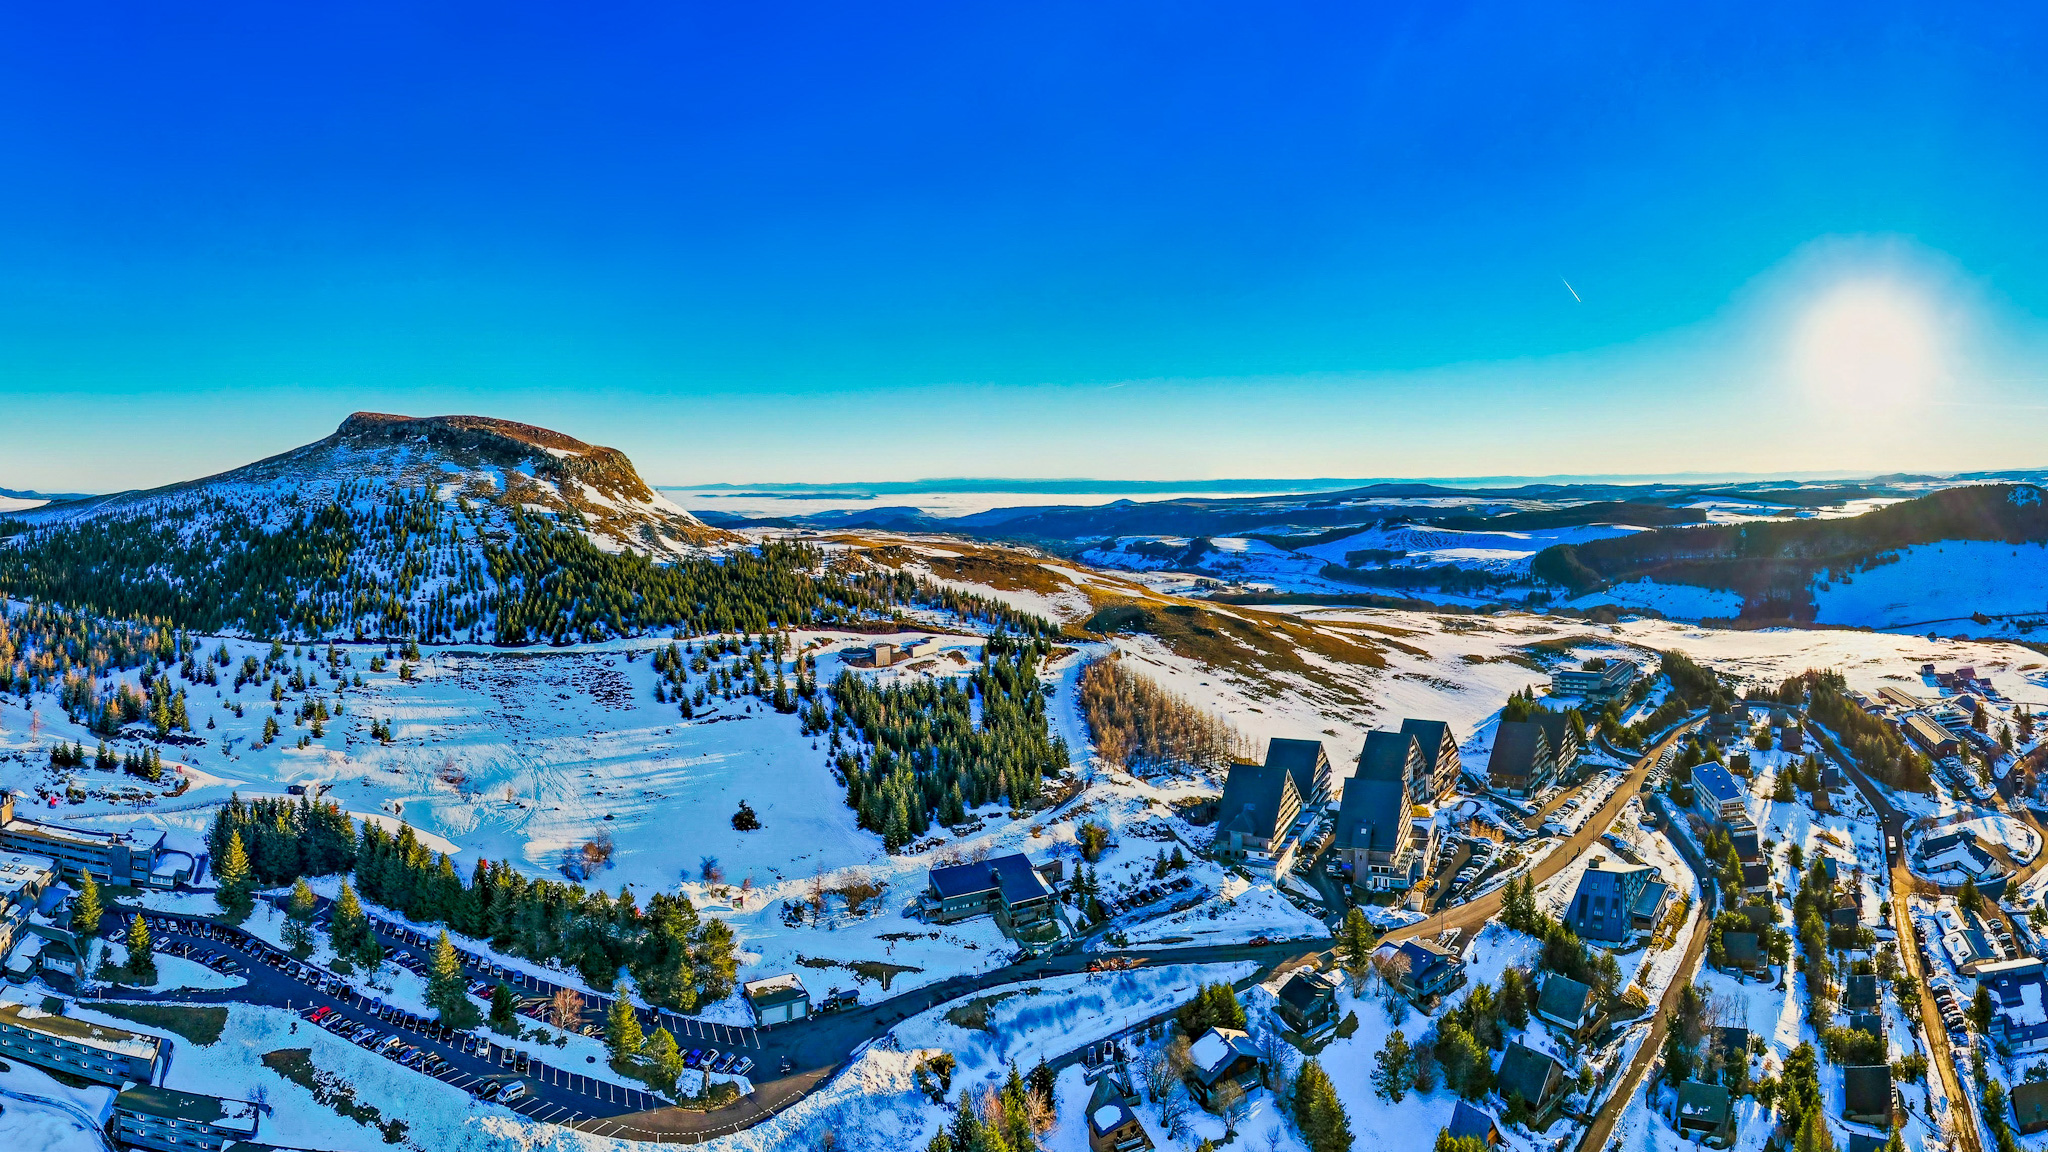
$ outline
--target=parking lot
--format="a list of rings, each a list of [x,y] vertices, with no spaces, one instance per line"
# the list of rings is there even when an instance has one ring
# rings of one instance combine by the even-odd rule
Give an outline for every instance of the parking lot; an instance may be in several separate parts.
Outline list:
[[[299,961],[246,932],[205,921],[151,913],[144,919],[160,943],[159,953],[189,958],[214,970],[246,978],[248,986],[228,993],[180,994],[184,999],[235,999],[289,1009],[306,1021],[381,1057],[469,1092],[480,1101],[501,1105],[538,1121],[562,1124],[662,1107],[667,1102],[648,1092],[547,1064],[520,1050],[500,1044],[487,1033],[460,1031],[368,996],[337,975]],[[683,1048],[701,1064],[714,1051],[720,1062],[729,1059],[732,1049]],[[117,934],[118,918],[110,917],[109,935]]]

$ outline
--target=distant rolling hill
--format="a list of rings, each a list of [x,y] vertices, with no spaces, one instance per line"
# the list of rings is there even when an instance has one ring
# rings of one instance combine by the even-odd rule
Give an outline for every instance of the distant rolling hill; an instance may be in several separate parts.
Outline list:
[[[2048,542],[2048,502],[2035,484],[1982,484],[1947,489],[1852,517],[1669,528],[1547,548],[1532,560],[1532,574],[1584,596],[1624,581],[1644,580],[1728,591],[1742,596],[1742,618],[1754,622],[1813,622],[1817,614],[1816,588],[1897,559],[1900,550],[1949,542],[1994,542],[2012,545]],[[1930,601],[1923,612],[1938,617],[1943,606]]]

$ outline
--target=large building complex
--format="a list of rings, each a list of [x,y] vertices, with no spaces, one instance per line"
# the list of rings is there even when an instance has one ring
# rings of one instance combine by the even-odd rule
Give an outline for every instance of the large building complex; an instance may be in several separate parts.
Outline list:
[[[0,791],[0,850],[50,858],[69,881],[89,872],[97,883],[125,887],[170,889],[193,879],[198,863],[187,853],[167,848],[163,832],[105,831],[37,821],[17,814],[15,793]]]
[[[1619,659],[1596,659],[1587,661],[1581,668],[1559,670],[1552,675],[1552,693],[1562,696],[1577,696],[1596,708],[1627,695],[1640,674],[1638,667],[1630,661]]]
[[[1332,768],[1320,740],[1273,739],[1264,764],[1241,762],[1231,766],[1219,804],[1211,853],[1219,859],[1239,864],[1278,881],[1291,872],[1303,841],[1330,800],[1333,790]]]

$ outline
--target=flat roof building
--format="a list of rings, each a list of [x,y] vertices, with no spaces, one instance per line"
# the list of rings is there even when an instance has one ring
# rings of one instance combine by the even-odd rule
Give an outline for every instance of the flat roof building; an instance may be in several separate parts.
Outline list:
[[[163,1152],[220,1152],[230,1144],[254,1139],[260,1121],[256,1103],[230,1100],[137,1083],[126,1088],[115,1098],[110,1133],[120,1144]]]
[[[18,1059],[40,1067],[115,1086],[131,1082],[154,1083],[171,1044],[164,1038],[80,1020],[18,1002],[0,1000],[0,1058]]]
[[[804,1019],[810,1012],[810,996],[797,974],[787,973],[745,983],[742,988],[743,994],[753,1009],[758,1025],[762,1027]]]
[[[37,821],[16,814],[16,795],[11,792],[0,792],[0,850],[48,858],[60,869],[65,879],[74,881],[88,871],[98,883],[129,887],[173,887],[192,878],[189,868],[175,870],[167,874],[158,871],[158,855],[164,849],[165,835],[160,831],[105,831]],[[172,860],[183,856],[172,852]]]

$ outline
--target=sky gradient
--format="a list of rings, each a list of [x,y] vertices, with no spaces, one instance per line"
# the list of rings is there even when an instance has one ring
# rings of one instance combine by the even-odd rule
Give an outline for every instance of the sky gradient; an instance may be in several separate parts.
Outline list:
[[[505,415],[627,450],[653,483],[878,480],[944,475],[1154,478],[1938,469],[2046,466],[2048,285],[2048,18],[2025,6],[1839,4],[1656,11],[1649,5],[1040,5],[1008,14],[949,5],[215,5],[202,12],[88,1],[0,12],[0,486],[87,491],[160,483],[223,469],[324,435],[352,410]]]

